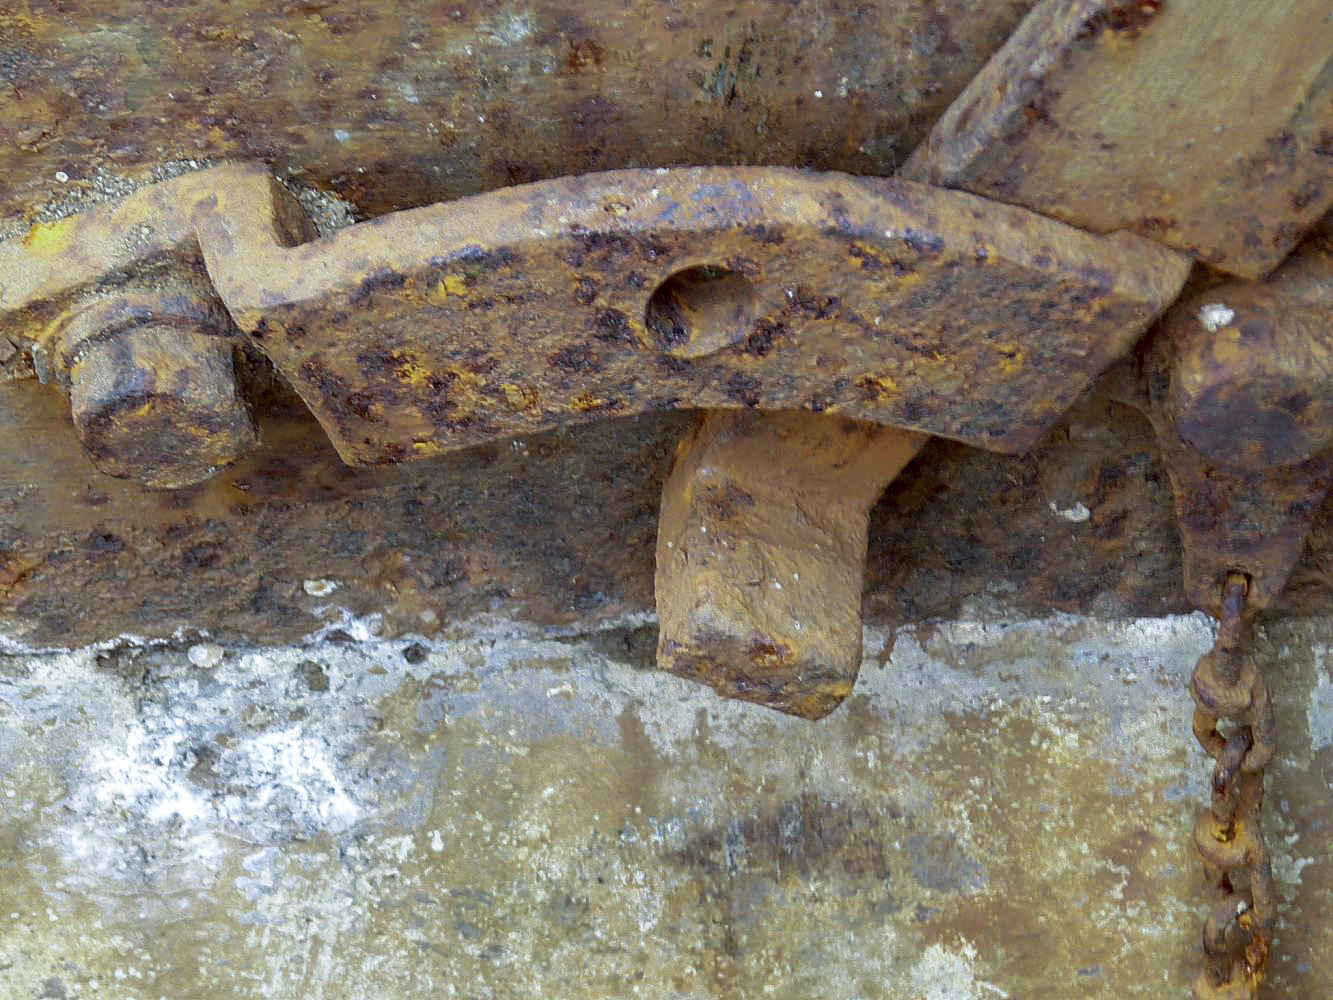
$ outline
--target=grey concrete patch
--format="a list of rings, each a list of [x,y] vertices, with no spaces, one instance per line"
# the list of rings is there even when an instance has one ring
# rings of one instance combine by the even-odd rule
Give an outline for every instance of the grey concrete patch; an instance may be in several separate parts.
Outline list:
[[[598,635],[528,633],[498,624],[457,641],[377,640],[372,622],[340,621],[304,645],[276,648],[213,647],[206,641],[12,654],[0,661],[0,918],[0,996],[85,998],[624,997],[920,999],[1185,996],[1205,900],[1186,836],[1206,784],[1203,758],[1190,747],[1185,677],[1212,634],[1204,617],[1112,621],[991,619],[867,634],[865,667],[853,698],[818,725],[719,700],[708,690],[647,669],[632,654],[637,620]],[[1321,925],[1333,876],[1322,842],[1332,811],[1327,781],[1333,762],[1332,626],[1308,623],[1278,626],[1266,638],[1287,754],[1273,779],[1271,834],[1286,902],[1275,976],[1279,995],[1319,997],[1333,941]]]

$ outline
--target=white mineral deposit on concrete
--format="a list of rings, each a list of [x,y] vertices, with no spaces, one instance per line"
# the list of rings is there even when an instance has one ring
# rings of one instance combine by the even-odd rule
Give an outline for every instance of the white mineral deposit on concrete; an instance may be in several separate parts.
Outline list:
[[[0,996],[39,996],[53,980],[70,1000],[170,996],[284,999],[372,995],[400,1000],[439,995],[624,996],[613,984],[640,973],[641,995],[835,997],[953,1000],[1029,995],[1015,986],[1005,918],[953,933],[946,920],[1015,897],[1048,927],[1079,920],[1080,987],[1121,995],[1140,954],[1192,948],[1202,899],[1188,849],[1188,822],[1207,787],[1204,759],[1189,745],[1187,675],[1214,632],[1206,616],[1104,621],[1069,616],[981,618],[866,632],[864,669],[849,702],[818,725],[718,697],[708,688],[615,659],[599,636],[491,620],[457,641],[379,638],[380,621],[330,609],[327,625],[303,644],[202,655],[206,643],[125,643],[0,659],[0,819],[19,845],[0,891],[0,911],[19,914],[0,935]],[[1304,674],[1274,672],[1287,767],[1305,771],[1333,739],[1333,691],[1326,634],[1292,641],[1283,662],[1313,662]],[[1276,872],[1286,898],[1321,906],[1309,883],[1322,857],[1309,803],[1270,813]],[[115,970],[134,968],[157,987],[117,993]],[[640,614],[615,623],[616,636],[652,624]],[[1043,830],[1047,846],[1032,857],[1031,829]],[[717,933],[730,927],[732,958]]]
[[[977,979],[974,965],[978,952],[970,942],[964,941],[957,950],[949,950],[938,944],[931,945],[911,967],[910,974],[912,1000],[981,1000],[986,997],[1007,999],[1010,995],[1001,988]]]
[[[214,644],[197,644],[189,648],[187,655],[190,662],[196,666],[207,669],[215,667],[221,662],[224,656],[224,651],[221,646]]]

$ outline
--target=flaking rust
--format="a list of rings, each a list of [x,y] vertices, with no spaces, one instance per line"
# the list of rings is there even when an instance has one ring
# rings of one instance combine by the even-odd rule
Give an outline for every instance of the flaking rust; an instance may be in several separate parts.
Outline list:
[[[296,387],[349,464],[392,463],[605,416],[691,408],[807,409],[934,433],[1005,452],[1025,449],[1178,291],[1186,266],[1177,256],[1131,235],[1092,236],[1024,210],[904,182],[764,168],[703,168],[621,171],[543,182],[378,218],[313,242],[297,208],[260,169],[225,166],[168,181],[0,246],[0,267],[8,277],[0,301],[0,332],[44,348],[54,320],[76,295],[169,255],[204,268],[236,324]]]
[[[1126,399],[1142,408],[1153,424],[1175,490],[1188,594],[1203,610],[1220,617],[1219,595],[1229,572],[1244,572],[1250,579],[1249,604],[1257,610],[1268,606],[1281,590],[1303,548],[1314,517],[1333,482],[1333,380],[1333,248],[1328,237],[1314,238],[1272,275],[1260,282],[1236,282],[1213,287],[1180,300],[1154,332],[1141,354],[1142,392]]]

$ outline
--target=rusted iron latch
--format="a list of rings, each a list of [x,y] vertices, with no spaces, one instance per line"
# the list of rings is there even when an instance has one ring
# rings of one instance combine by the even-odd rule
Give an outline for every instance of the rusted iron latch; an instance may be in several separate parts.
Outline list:
[[[227,375],[219,359],[201,402],[153,352],[188,354],[181,340],[134,335],[138,326],[170,323],[201,335],[244,334],[300,392],[347,463],[393,463],[578,421],[656,410],[732,407],[826,411],[1015,452],[1028,446],[1178,291],[1186,267],[1176,255],[1132,235],[1094,236],[1017,208],[911,183],[765,168],[703,168],[621,171],[539,183],[382,217],[316,241],[297,203],[261,169],[230,165],[172,179],[0,245],[0,333],[26,349],[78,401],[85,373],[67,334],[70,315],[92,299],[114,299],[78,343],[122,345],[93,357],[101,382],[114,387],[97,420],[173,424],[173,454],[152,455],[145,435],[79,423],[102,469],[176,486],[235,456],[247,439],[244,411],[220,385]],[[188,441],[195,455],[182,471],[175,452]],[[126,438],[135,442],[129,455],[105,450]],[[225,319],[192,323],[191,312]]]
[[[1186,589],[1196,604],[1219,620],[1218,644],[1200,661],[1192,679],[1195,736],[1215,763],[1211,804],[1196,824],[1194,839],[1216,899],[1203,931],[1204,968],[1194,984],[1195,1000],[1249,1000],[1259,993],[1274,935],[1277,899],[1260,813],[1264,795],[1264,771],[1277,748],[1274,714],[1253,645],[1254,616],[1279,595],[1305,543],[1313,519],[1333,480],[1333,244],[1314,238],[1266,280],[1213,286],[1178,302],[1147,342],[1140,358],[1141,390],[1130,397],[1151,419],[1174,487],[1184,555]],[[1218,730],[1224,720],[1233,724],[1229,733]]]
[[[1027,207],[1091,231],[1131,230],[1243,278],[1257,278],[1274,269],[1333,201],[1333,162],[1327,154],[1333,119],[1332,33],[1322,0],[1263,5],[1234,2],[1195,4],[1132,0],[1042,0],[952,104],[901,169],[903,179],[942,185]],[[842,432],[839,422],[788,421],[780,434],[756,421],[714,412],[687,442],[709,455],[681,454],[665,495],[656,585],[661,626],[659,664],[688,676],[703,676],[724,693],[742,692],[769,705],[829,705],[829,691],[850,689],[860,657],[860,629],[844,609],[858,605],[864,547],[845,538],[841,546],[818,548],[822,531],[803,503],[777,504],[723,524],[707,507],[720,482],[755,480],[754,470],[766,461],[778,479],[820,497],[819,474],[807,458],[812,442],[837,440]],[[806,592],[822,596],[797,620],[788,593],[733,587],[698,592],[699,576],[678,553],[685,548],[708,567],[707,578],[745,576],[751,566],[805,560]],[[868,474],[854,494],[873,498],[886,480]],[[666,528],[702,522],[711,530],[676,538]],[[751,650],[786,650],[784,657],[745,655]],[[859,533],[862,518],[848,518],[844,530]],[[1016,364],[1015,384],[1030,375]],[[800,468],[810,467],[809,482],[800,482]]]
[[[176,178],[0,245],[0,332],[31,350],[37,372],[68,391],[80,435],[99,469],[161,487],[201,480],[249,447],[255,432],[236,384],[230,351],[243,334],[296,386],[349,464],[397,462],[601,416],[688,408],[802,410],[842,415],[830,423],[779,422],[750,440],[714,420],[690,440],[709,445],[668,483],[658,554],[663,663],[733,694],[814,718],[846,696],[860,659],[860,597],[868,507],[930,432],[1007,453],[1028,448],[1176,294],[1188,270],[1184,258],[1133,235],[1093,236],[1019,208],[902,181],[757,168],[625,171],[542,183],[388,216],[316,241],[298,205],[261,170],[238,165]],[[763,624],[773,608],[792,610],[779,631]]]
[[[1281,591],[1303,547],[1314,515],[1333,484],[1333,244],[1323,238],[1310,241],[1267,279],[1251,282],[1233,282],[1209,288],[1180,300],[1146,341],[1139,360],[1141,389],[1125,398],[1143,410],[1153,425],[1174,489],[1183,550],[1186,591],[1197,606],[1220,618],[1222,585],[1232,572],[1244,572],[1250,579],[1249,605],[1255,610],[1266,608]]]

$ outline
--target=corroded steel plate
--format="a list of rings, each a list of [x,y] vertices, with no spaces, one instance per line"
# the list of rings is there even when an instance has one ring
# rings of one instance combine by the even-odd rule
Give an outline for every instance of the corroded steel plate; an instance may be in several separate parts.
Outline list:
[[[733,407],[830,411],[1012,452],[1028,447],[1176,294],[1188,265],[1176,255],[1132,235],[1093,236],[1018,208],[911,183],[771,168],[697,168],[611,172],[532,184],[377,218],[318,241],[296,243],[308,233],[260,170],[223,167],[162,184],[0,246],[7,328],[34,326],[76,285],[150,263],[163,254],[202,255],[212,282],[237,323],[291,380],[349,463],[389,463],[605,416],[675,409]]]
[[[1095,238],[1036,216],[960,194],[894,182],[761,169],[618,172],[533,185],[392,216],[277,255],[275,268],[253,261],[243,314],[266,353],[290,376],[349,462],[383,462],[612,414],[695,407],[752,407],[830,410],[1012,451],[1028,446],[1173,296],[1183,275],[1178,259],[1131,237]],[[742,314],[729,331],[701,330],[686,338],[720,343],[713,353],[682,357],[648,311],[656,289],[674,275],[704,266],[741,277]]]

